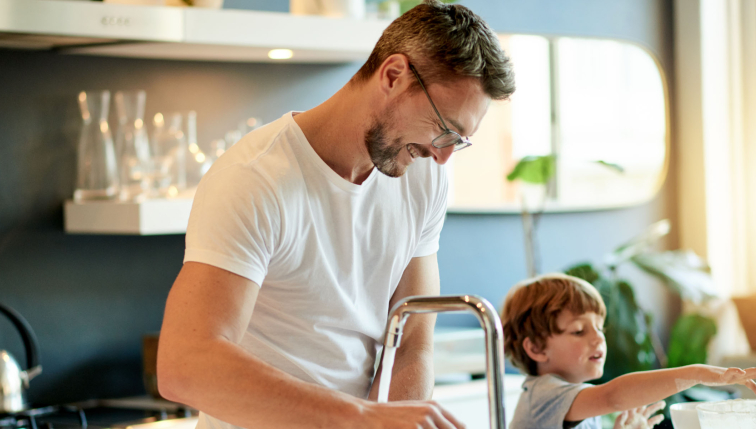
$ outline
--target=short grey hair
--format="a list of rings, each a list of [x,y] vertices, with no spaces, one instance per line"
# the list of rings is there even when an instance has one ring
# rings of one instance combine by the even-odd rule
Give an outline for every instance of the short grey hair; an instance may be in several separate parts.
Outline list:
[[[494,100],[508,99],[515,90],[514,73],[510,59],[501,48],[497,35],[480,17],[464,6],[444,4],[437,0],[427,0],[422,4],[416,6],[391,23],[383,33],[367,61],[355,75],[354,80],[359,82],[369,80],[391,54],[404,54],[419,72],[425,85],[468,77],[478,78],[485,93]]]

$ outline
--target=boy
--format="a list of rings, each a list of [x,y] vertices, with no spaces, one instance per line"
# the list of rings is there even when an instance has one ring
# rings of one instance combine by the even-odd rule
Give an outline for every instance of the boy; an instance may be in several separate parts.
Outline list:
[[[663,407],[663,402],[645,406],[698,384],[709,385],[744,384],[756,393],[756,369],[723,368],[706,365],[692,365],[684,367],[626,374],[602,385],[589,385],[584,382],[601,378],[606,357],[606,344],[603,332],[606,308],[598,291],[590,284],[580,279],[562,274],[549,274],[525,281],[513,287],[506,297],[503,314],[506,353],[513,363],[528,374],[511,425],[511,429],[560,429],[564,428],[601,429],[600,416],[619,411],[624,412],[616,419],[615,428],[647,428],[659,423],[664,417],[651,415]]]

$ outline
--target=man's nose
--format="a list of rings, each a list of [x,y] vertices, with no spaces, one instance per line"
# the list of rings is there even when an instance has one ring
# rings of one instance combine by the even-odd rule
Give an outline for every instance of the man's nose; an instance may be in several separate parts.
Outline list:
[[[441,165],[445,164],[449,160],[451,156],[454,151],[454,145],[439,149],[432,145],[431,144],[430,150],[434,161]]]

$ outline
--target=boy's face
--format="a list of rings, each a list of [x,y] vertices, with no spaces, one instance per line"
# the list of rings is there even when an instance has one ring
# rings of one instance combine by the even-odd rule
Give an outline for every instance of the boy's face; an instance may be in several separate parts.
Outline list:
[[[568,310],[562,310],[557,319],[557,325],[563,332],[549,337],[546,341],[546,345],[543,351],[547,358],[545,362],[539,363],[539,373],[544,374],[549,373],[556,374],[571,383],[581,383],[600,378],[603,373],[606,354],[606,344],[603,330],[604,318],[592,311],[577,316]]]

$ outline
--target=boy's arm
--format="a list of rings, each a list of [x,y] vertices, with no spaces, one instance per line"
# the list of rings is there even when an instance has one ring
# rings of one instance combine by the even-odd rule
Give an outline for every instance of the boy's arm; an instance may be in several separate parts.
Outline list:
[[[756,368],[751,368],[744,370],[737,368],[724,368],[706,365],[690,365],[684,367],[660,370],[639,372],[624,375],[602,385],[588,387],[582,390],[576,397],[565,418],[566,421],[578,421],[592,417],[635,408],[664,399],[676,393],[699,384],[713,386],[735,384],[743,384],[756,393],[756,383],[751,379],[756,378]]]

